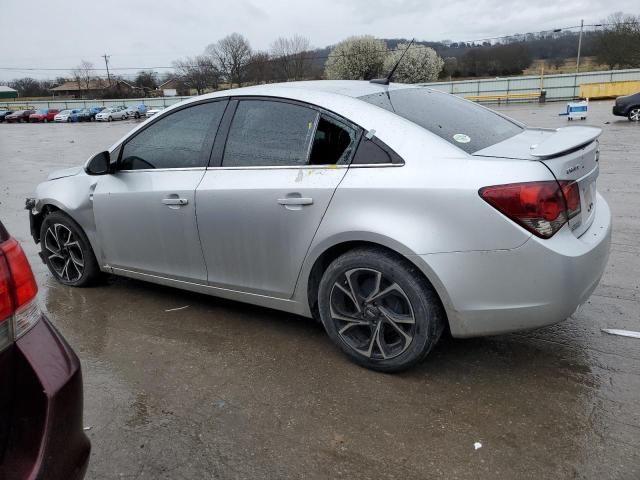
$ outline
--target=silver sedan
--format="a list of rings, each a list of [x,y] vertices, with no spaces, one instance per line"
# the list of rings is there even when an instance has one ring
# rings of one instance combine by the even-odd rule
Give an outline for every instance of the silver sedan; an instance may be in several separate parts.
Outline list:
[[[317,318],[338,347],[354,361],[369,368],[389,372],[407,368],[425,357],[446,329],[455,337],[488,335],[543,326],[567,319],[590,296],[603,274],[609,254],[611,217],[608,205],[597,189],[600,129],[582,126],[535,130],[478,105],[426,88],[353,81],[316,81],[250,87],[205,95],[174,105],[142,123],[106,151],[97,154],[81,167],[52,173],[28,201],[33,237],[41,246],[41,256],[55,278],[69,286],[86,286],[103,273],[121,275]]]

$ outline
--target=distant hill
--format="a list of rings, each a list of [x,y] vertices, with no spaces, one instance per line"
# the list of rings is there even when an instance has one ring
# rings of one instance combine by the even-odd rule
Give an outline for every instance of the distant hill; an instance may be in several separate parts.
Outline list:
[[[464,77],[506,75],[539,72],[541,65],[544,61],[546,70],[571,71],[571,65],[575,60],[578,44],[578,32],[549,32],[548,33],[515,35],[503,38],[498,42],[486,42],[417,41],[413,43],[431,47],[447,62],[440,77]],[[592,32],[584,32],[581,54],[594,70],[606,68],[595,63],[596,48],[596,34]],[[333,46],[313,50],[312,68],[315,74],[321,74],[328,56]],[[411,39],[399,38],[383,39],[389,49],[395,49],[401,43],[408,43]]]

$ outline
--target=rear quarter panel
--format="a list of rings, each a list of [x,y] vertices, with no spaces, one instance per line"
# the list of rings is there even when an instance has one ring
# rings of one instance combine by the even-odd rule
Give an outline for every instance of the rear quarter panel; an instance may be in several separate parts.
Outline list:
[[[309,250],[299,287],[306,296],[306,280],[316,259],[331,246],[348,241],[365,241],[380,244],[406,256],[451,252],[510,250],[522,245],[532,236],[480,198],[478,190],[484,186],[538,180],[554,180],[547,167],[536,161],[475,158],[461,152],[454,157],[448,145],[442,145],[442,141],[426,131],[422,131],[410,138],[390,132],[380,138],[405,159],[404,166],[368,167],[350,167],[334,196]],[[445,288],[428,265],[419,265],[446,303]]]

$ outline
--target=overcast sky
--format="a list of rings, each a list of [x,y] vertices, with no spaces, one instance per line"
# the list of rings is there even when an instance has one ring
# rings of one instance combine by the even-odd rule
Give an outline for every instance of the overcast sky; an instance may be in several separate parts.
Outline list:
[[[348,36],[367,34],[385,38],[414,37],[419,40],[442,40],[467,41],[510,34],[544,30],[576,25],[583,17],[586,23],[596,23],[615,11],[640,14],[640,0],[617,0],[610,2],[599,0],[331,0],[302,1],[298,0],[232,0],[221,2],[210,0],[61,0],[1,0],[3,42],[0,51],[0,81],[28,75],[39,78],[63,76],[83,58],[99,67],[105,65],[101,54],[111,54],[110,64],[117,74],[133,74],[134,70],[116,70],[123,67],[155,67],[170,66],[173,60],[202,53],[207,45],[234,31],[246,35],[254,49],[267,49],[276,37],[298,33],[309,38],[313,47],[321,47],[338,42]],[[6,70],[6,67],[30,68],[62,68],[60,71],[36,72]]]

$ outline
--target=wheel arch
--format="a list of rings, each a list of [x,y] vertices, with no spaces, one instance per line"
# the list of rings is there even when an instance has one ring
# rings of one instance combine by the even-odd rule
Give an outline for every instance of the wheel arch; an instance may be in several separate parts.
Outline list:
[[[336,241],[315,250],[315,254],[309,260],[303,277],[304,297],[299,300],[305,302],[309,309],[310,314],[314,319],[319,320],[319,315],[317,301],[319,284],[322,276],[331,262],[346,252],[356,248],[371,247],[387,251],[393,254],[406,265],[415,267],[423,279],[433,288],[442,304],[445,315],[445,321],[448,328],[449,324],[449,314],[451,303],[445,288],[433,270],[425,263],[415,261],[421,258],[402,245],[395,241],[386,237],[381,237],[369,238],[359,237],[347,240]]]

